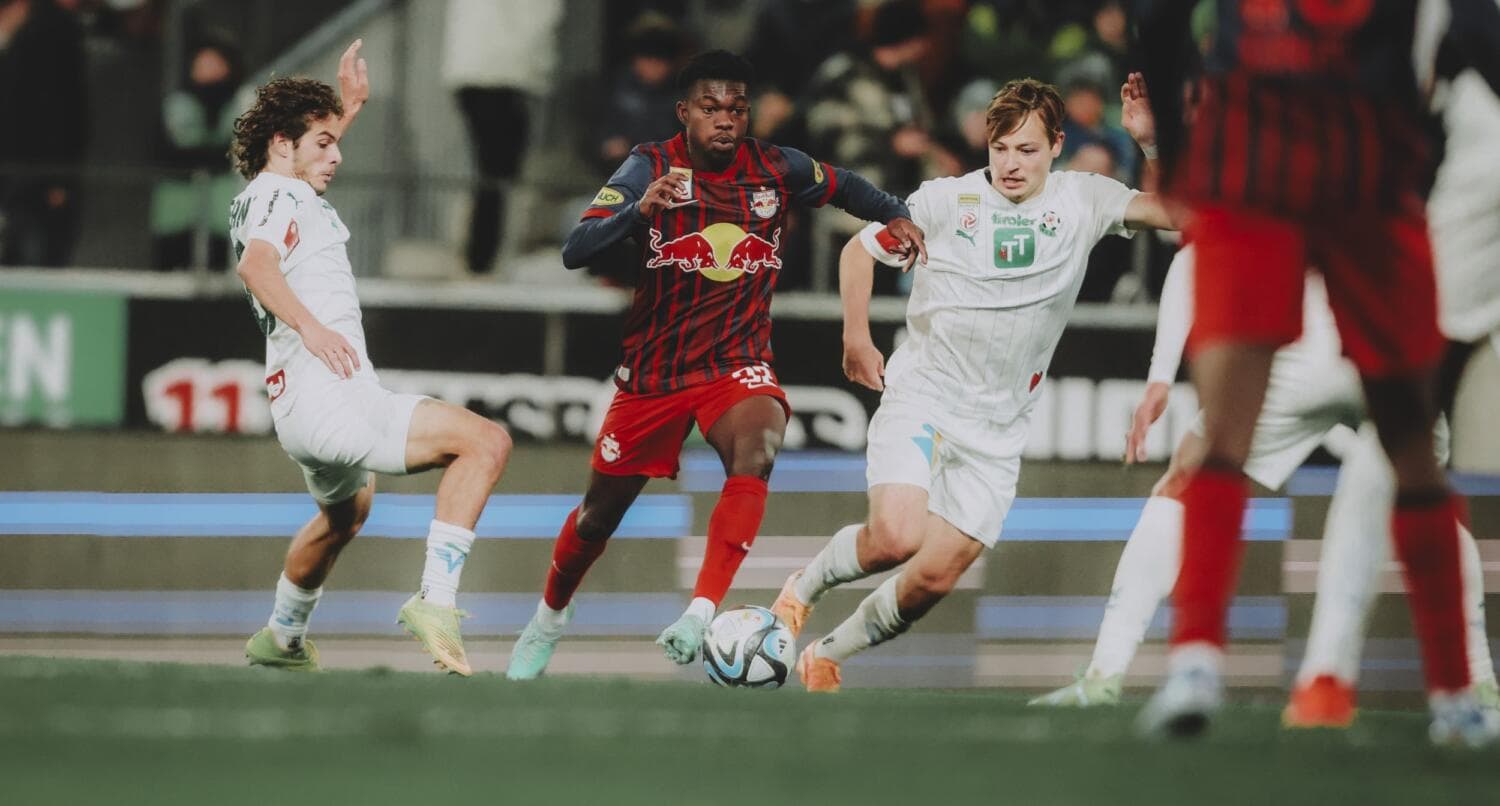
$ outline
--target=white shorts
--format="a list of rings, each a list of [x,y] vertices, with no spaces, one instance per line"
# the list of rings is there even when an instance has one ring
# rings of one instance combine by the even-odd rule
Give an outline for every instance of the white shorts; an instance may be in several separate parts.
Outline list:
[[[940,420],[934,417],[930,407],[888,398],[882,401],[869,426],[867,453],[867,485],[910,484],[928,491],[928,510],[987,547],[994,547],[1015,497],[1021,459],[1029,427],[1029,414],[1003,426],[952,418]]]
[[[1500,101],[1479,74],[1469,69],[1454,79],[1445,116],[1449,130],[1447,153],[1437,173],[1427,209],[1438,289],[1440,324],[1445,335],[1457,341],[1474,343],[1500,328],[1500,200],[1500,174],[1492,154],[1492,134],[1500,123]]]
[[[1281,488],[1293,473],[1324,440],[1332,429],[1342,424],[1357,429],[1364,415],[1363,394],[1358,374],[1352,364],[1330,350],[1306,349],[1294,344],[1277,354],[1244,469],[1246,475],[1263,486],[1273,490]],[[1201,412],[1192,429],[1201,437],[1204,432]]]
[[[391,392],[372,380],[357,378],[302,390],[290,410],[275,418],[275,429],[281,446],[302,468],[308,490],[319,503],[330,504],[349,499],[368,483],[370,471],[396,475],[406,474],[406,443],[413,412],[424,396]]]

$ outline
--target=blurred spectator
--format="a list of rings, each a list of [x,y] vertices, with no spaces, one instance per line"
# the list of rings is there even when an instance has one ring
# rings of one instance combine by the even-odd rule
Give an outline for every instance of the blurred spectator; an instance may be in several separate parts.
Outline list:
[[[1081,61],[1096,63],[1097,74],[1104,85],[1116,88],[1125,82],[1129,72],[1128,53],[1129,49],[1128,22],[1125,10],[1117,0],[1106,0],[1091,14],[1089,27],[1074,23],[1064,26],[1054,35],[1050,50],[1052,57],[1065,65]],[[1065,66],[1056,77],[1059,84],[1067,80]]]
[[[0,264],[58,266],[68,263],[77,223],[77,178],[73,172],[82,160],[87,137],[88,123],[82,31],[76,20],[49,0],[0,0],[0,160],[8,165],[0,173]]]
[[[226,211],[242,184],[226,159],[236,117],[248,105],[249,97],[235,97],[245,76],[238,51],[224,42],[210,41],[192,49],[184,87],[167,95],[162,106],[163,141],[162,165],[173,172],[154,187],[149,221],[153,237],[153,263],[158,270],[197,266],[201,260],[210,268],[221,269],[228,267],[228,242],[223,229]],[[204,254],[195,254],[197,233],[206,233]]]
[[[1047,0],[976,0],[970,7],[961,39],[963,56],[972,74],[991,78],[1001,82],[1025,77],[1047,78],[1050,74],[1046,44],[1053,31],[1047,13]]]
[[[556,31],[562,16],[562,0],[448,0],[442,71],[444,84],[455,92],[469,129],[480,180],[474,198],[466,254],[470,272],[489,273],[499,252],[504,228],[507,186],[515,178],[528,144],[531,123],[530,100],[542,96],[552,81],[559,50]]]
[[[997,83],[989,79],[977,79],[965,85],[958,93],[952,105],[952,124],[955,129],[945,138],[959,165],[958,174],[964,173],[988,166],[989,144],[987,114],[988,106],[1000,87]]]
[[[599,119],[600,130],[594,159],[606,177],[615,170],[637,144],[664,140],[674,136],[681,127],[676,118],[675,105],[679,97],[674,83],[684,43],[683,34],[668,18],[647,13],[627,30],[627,61],[623,69],[613,69],[614,79],[603,101],[605,112]]]
[[[826,55],[852,49],[856,43],[854,38],[855,0],[765,0],[757,14],[750,43],[745,55],[757,71],[756,96],[753,103],[751,136],[763,139],[774,139],[780,144],[805,149],[807,133],[796,105]]]
[[[1094,81],[1081,79],[1064,86],[1063,91],[1065,117],[1062,126],[1064,139],[1061,157],[1070,170],[1095,170],[1076,167],[1073,162],[1081,150],[1089,146],[1099,146],[1108,151],[1111,169],[1108,175],[1126,182],[1133,176],[1136,163],[1137,147],[1123,128],[1105,121],[1105,89]],[[1095,158],[1091,164],[1099,164]]]
[[[927,23],[918,3],[907,0],[894,0],[876,8],[868,37],[869,49],[836,54],[821,65],[808,93],[807,123],[812,149],[826,160],[859,173],[883,190],[902,196],[914,190],[924,176],[924,158],[947,151],[935,147],[931,134],[933,120],[914,67],[927,48]]]

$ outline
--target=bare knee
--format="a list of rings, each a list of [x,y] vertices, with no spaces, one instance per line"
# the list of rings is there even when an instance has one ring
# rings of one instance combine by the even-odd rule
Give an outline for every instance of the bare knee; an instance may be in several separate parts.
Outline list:
[[[869,523],[872,553],[882,567],[891,567],[903,563],[912,557],[921,546],[922,524],[920,519],[906,517],[900,513],[886,513],[874,512]]]
[[[746,476],[764,479],[768,479],[771,473],[782,443],[782,434],[774,429],[764,429],[752,437],[737,443],[728,469],[731,476]]]
[[[926,567],[909,567],[902,572],[906,587],[913,599],[927,603],[934,603],[948,595],[956,587],[958,576],[949,569]]]
[[[513,441],[504,427],[490,420],[485,420],[474,440],[472,452],[474,459],[493,478],[498,479],[504,471],[513,447]]]
[[[616,512],[607,507],[591,505],[586,501],[579,506],[574,527],[580,539],[589,542],[596,542],[606,540],[614,533],[623,517],[624,512]]]
[[[1165,497],[1180,500],[1189,480],[1190,472],[1174,465],[1168,470],[1152,489],[1152,496]]]

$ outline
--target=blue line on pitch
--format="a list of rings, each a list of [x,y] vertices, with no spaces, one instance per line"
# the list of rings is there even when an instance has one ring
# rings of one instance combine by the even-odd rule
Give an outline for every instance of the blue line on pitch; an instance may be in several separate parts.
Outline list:
[[[0,493],[0,535],[86,535],[116,537],[271,537],[287,539],[317,511],[310,497],[300,494],[136,494],[33,492],[29,493]],[[480,538],[553,538],[580,497],[573,495],[494,495],[474,530]],[[692,500],[686,495],[642,495],[626,515],[615,537],[675,537],[687,535],[692,529]],[[392,538],[425,538],[433,515],[434,495],[377,494],[362,536]]]
[[[976,612],[976,631],[981,639],[1061,639],[1092,640],[1097,634],[1105,609],[1106,597],[1069,596],[984,596],[979,599]],[[1237,639],[1282,639],[1285,635],[1288,614],[1282,597],[1260,597],[1242,596],[1235,599],[1230,608],[1228,622],[1230,637]],[[1157,610],[1147,633],[1147,638],[1165,638],[1170,625],[1171,607],[1165,603]]]
[[[1332,496],[1335,490],[1339,467],[1307,466],[1296,471],[1286,485],[1287,494],[1293,496]],[[1467,496],[1481,496],[1500,495],[1500,475],[1476,473],[1456,473],[1450,473],[1450,480],[1458,492]]]
[[[0,633],[73,633],[123,635],[247,635],[265,624],[275,595],[272,586],[263,591],[80,591],[26,590],[0,591]],[[579,594],[576,618],[569,626],[570,636],[653,636],[681,615],[688,596],[665,593]],[[314,634],[345,635],[401,635],[393,619],[409,592],[333,591],[323,596],[312,624]],[[535,611],[540,593],[459,593],[459,604],[472,614],[464,623],[465,635],[517,635]]]

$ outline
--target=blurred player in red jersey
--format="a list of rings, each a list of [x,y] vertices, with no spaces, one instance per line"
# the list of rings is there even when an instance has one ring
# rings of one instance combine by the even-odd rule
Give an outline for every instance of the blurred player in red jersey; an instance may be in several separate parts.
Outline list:
[[[686,130],[669,141],[638,145],[600,192],[563,247],[564,265],[577,269],[628,236],[640,247],[641,274],[625,326],[622,360],[615,374],[618,390],[598,435],[589,486],[580,505],[567,517],[556,543],[542,602],[513,650],[508,671],[510,679],[530,679],[542,674],[571,616],[574,592],[648,479],[676,476],[680,449],[694,422],[722,460],[727,479],[709,522],[706,552],[690,606],[657,640],[670,660],[683,665],[696,658],[703,633],[754,540],[764,513],[767,483],[791,411],[772,369],[770,300],[781,265],[781,245],[788,204],[819,206],[831,203],[859,217],[888,224],[904,247],[925,260],[923,238],[902,202],[854,174],[814,160],[801,152],[746,138],[752,66],[728,51],[711,51],[692,58],[679,77],[678,118]]]
[[[1412,59],[1417,4],[1408,0],[1218,0],[1219,31],[1207,58],[1201,100],[1185,139],[1163,127],[1170,190],[1194,208],[1188,232],[1198,251],[1192,370],[1204,411],[1208,455],[1183,492],[1185,540],[1182,571],[1174,591],[1175,611],[1167,680],[1140,716],[1143,730],[1183,736],[1198,735],[1222,700],[1221,666],[1226,612],[1238,571],[1247,486],[1243,470],[1275,350],[1299,335],[1304,266],[1320,266],[1345,351],[1360,371],[1370,412],[1398,479],[1393,541],[1404,567],[1433,715],[1431,737],[1437,743],[1485,744],[1500,734],[1495,714],[1479,708],[1470,691],[1456,526],[1461,507],[1434,456],[1433,376],[1444,344],[1438,329],[1434,279],[1422,198],[1430,173],[1423,107]],[[1160,121],[1180,121],[1180,59],[1191,1],[1158,0],[1145,8],[1141,40]],[[1452,0],[1455,11],[1472,0]]]

